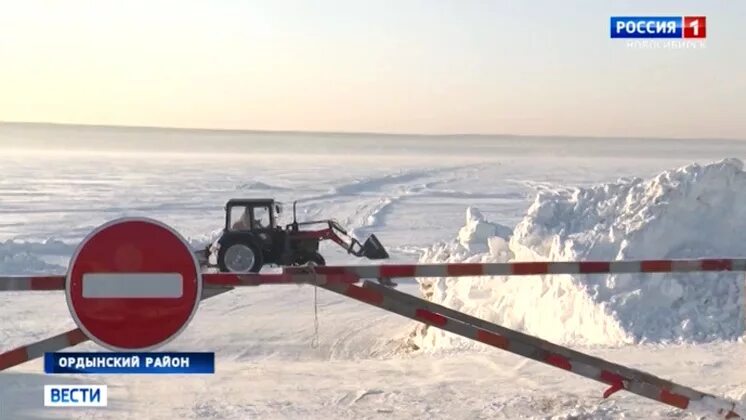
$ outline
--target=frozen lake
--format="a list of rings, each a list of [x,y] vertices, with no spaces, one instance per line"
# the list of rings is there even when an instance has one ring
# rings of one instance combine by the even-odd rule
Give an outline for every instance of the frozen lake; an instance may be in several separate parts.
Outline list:
[[[451,240],[463,224],[466,206],[475,205],[491,220],[511,227],[524,217],[538,190],[614,181],[621,177],[645,177],[693,162],[704,163],[728,157],[746,158],[746,142],[498,137],[456,137],[282,134],[0,125],[0,272],[4,274],[61,273],[79,240],[99,224],[122,216],[147,216],[170,224],[198,246],[223,226],[223,204],[230,198],[272,197],[287,203],[298,200],[300,219],[335,218],[361,239],[374,232],[397,261],[416,262],[422,250],[438,241]],[[603,402],[601,385],[491,349],[431,354],[401,354],[397,348],[414,325],[403,318],[319,292],[320,346],[313,349],[313,290],[309,287],[280,287],[233,291],[204,303],[187,331],[166,347],[172,350],[217,352],[217,374],[207,377],[110,377],[70,376],[62,381],[108,383],[110,407],[104,410],[75,410],[78,418],[411,418],[678,418],[682,413],[626,393]],[[746,376],[741,373],[746,357],[742,343],[726,342],[695,345],[596,348],[593,353],[707,391],[741,399],[746,391]],[[74,327],[61,292],[7,293],[0,295],[0,352]],[[0,373],[0,418],[63,418],[70,413],[42,408],[41,384],[61,381],[43,374],[40,360]],[[322,249],[331,264],[359,262],[327,244]],[[76,347],[84,351],[97,349],[90,343]],[[414,285],[403,285],[404,291],[419,293]]]

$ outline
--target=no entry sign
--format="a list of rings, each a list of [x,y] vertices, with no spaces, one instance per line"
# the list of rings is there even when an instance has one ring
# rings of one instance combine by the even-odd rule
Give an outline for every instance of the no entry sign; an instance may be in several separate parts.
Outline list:
[[[150,350],[164,344],[174,338],[186,327],[196,311],[201,297],[202,281],[199,266],[189,245],[177,232],[162,223],[147,218],[126,218],[110,222],[98,228],[85,238],[73,255],[66,278],[66,296],[70,311],[79,328],[93,341],[111,350],[118,351]]]

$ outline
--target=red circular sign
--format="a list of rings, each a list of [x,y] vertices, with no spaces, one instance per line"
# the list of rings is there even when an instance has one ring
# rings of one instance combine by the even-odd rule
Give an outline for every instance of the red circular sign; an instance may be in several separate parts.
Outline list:
[[[118,351],[149,350],[164,344],[174,338],[186,327],[196,311],[201,297],[202,280],[199,266],[189,245],[177,232],[160,222],[143,218],[126,218],[110,222],[98,228],[85,238],[72,257],[66,279],[66,296],[70,311],[78,327],[93,341],[111,350]]]

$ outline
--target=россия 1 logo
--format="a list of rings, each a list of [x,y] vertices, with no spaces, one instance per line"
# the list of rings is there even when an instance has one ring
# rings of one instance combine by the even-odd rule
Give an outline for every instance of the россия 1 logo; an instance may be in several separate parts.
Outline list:
[[[610,34],[611,38],[641,38],[698,39],[702,39],[706,38],[706,16],[676,16],[642,17],[622,16],[622,17],[610,17]]]

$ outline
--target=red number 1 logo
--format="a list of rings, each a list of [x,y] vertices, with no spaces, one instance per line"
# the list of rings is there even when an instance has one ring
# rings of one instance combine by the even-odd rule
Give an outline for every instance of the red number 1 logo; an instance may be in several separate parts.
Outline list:
[[[706,38],[706,16],[685,16],[683,19],[683,38]]]

